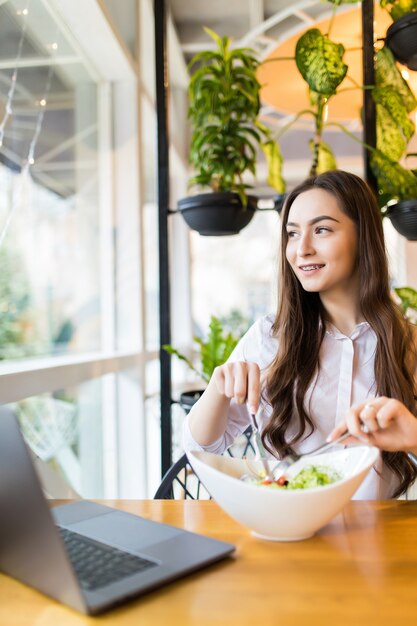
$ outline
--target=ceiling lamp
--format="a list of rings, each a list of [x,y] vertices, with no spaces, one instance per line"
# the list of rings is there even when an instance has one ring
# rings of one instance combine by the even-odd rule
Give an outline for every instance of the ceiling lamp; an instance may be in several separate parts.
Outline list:
[[[294,59],[296,44],[301,34],[309,29],[310,25],[288,39],[279,43],[276,47],[264,60],[258,71],[258,79],[263,86],[261,93],[262,103],[270,106],[284,115],[293,114],[309,107],[308,89],[296,66]],[[362,34],[361,11],[360,5],[355,8],[336,14],[331,29],[331,39],[335,42],[342,43],[345,48],[344,60],[348,67],[348,74],[352,79],[352,88],[355,83],[362,85]],[[363,93],[361,89],[353,89],[347,91],[343,91],[331,100],[327,113],[329,121],[344,122],[361,119],[361,111],[363,104]],[[386,33],[392,22],[388,13],[375,4],[375,40],[380,40],[378,45],[382,46]],[[412,90],[417,94],[417,73],[411,71],[408,82]],[[315,26],[322,32],[327,32],[331,18],[317,22]],[[271,60],[280,57],[291,58],[290,60]]]

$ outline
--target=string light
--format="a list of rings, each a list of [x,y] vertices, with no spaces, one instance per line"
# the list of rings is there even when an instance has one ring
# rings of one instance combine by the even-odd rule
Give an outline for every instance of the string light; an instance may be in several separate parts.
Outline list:
[[[50,63],[46,80],[43,96],[37,104],[42,108],[39,112],[36,122],[35,128],[29,148],[27,156],[23,163],[21,171],[21,178],[22,182],[19,191],[19,198],[22,194],[23,182],[29,177],[29,169],[35,162],[34,153],[41,130],[45,113],[45,108],[47,101],[47,97],[50,91],[51,87],[53,71],[53,65]],[[12,101],[16,85],[17,73],[20,61],[25,31],[26,20],[22,26],[22,32],[19,44],[18,53],[16,59],[16,63],[12,79],[12,84],[8,94],[6,108],[6,112],[0,126],[0,147],[3,143],[4,133],[4,128],[8,118],[12,113]],[[16,196],[10,209],[0,234],[0,246],[1,246],[16,209],[20,202]]]
[[[21,34],[18,46],[18,49],[15,61],[15,65],[11,80],[11,84],[7,95],[7,99],[4,116],[0,124],[0,145],[3,145],[5,127],[8,120],[12,113],[12,104],[16,87],[17,75],[21,58],[27,23],[25,19],[22,24]],[[28,1],[27,7],[18,13],[27,17],[28,13],[29,0]]]

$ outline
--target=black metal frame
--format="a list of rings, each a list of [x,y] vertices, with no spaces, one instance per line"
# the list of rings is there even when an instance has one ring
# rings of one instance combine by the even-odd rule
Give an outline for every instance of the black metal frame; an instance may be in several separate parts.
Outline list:
[[[362,0],[362,32],[363,54],[362,58],[363,66],[363,79],[364,85],[373,85],[375,82],[374,57],[374,0]],[[376,147],[376,119],[375,104],[370,90],[365,89],[363,92],[363,137],[364,143],[374,148]],[[365,180],[377,194],[377,182],[370,165],[370,152],[364,147]]]
[[[157,163],[158,197],[159,262],[159,293],[160,363],[160,398],[161,420],[161,473],[165,474],[172,462],[171,390],[171,356],[161,347],[165,344],[171,344],[170,315],[169,241],[168,236],[169,197],[169,156],[167,87],[168,83],[167,52],[167,18],[165,0],[154,0],[155,35],[156,96],[157,128]]]

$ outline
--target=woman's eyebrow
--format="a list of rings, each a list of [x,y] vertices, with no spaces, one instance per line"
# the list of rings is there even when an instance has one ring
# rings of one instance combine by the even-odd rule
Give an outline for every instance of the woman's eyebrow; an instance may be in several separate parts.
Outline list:
[[[314,218],[308,222],[309,225],[313,225],[317,223],[318,222],[325,220],[330,220],[335,222],[340,223],[340,221],[333,217],[325,215],[323,215]],[[287,226],[288,226],[296,227],[300,225],[294,222],[287,222]]]

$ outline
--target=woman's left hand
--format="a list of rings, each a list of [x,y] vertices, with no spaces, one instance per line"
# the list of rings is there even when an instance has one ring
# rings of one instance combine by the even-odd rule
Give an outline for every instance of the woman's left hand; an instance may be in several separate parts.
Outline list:
[[[351,408],[348,413],[344,422],[336,427],[329,436],[328,441],[332,441],[348,430],[357,439],[369,445],[373,445],[387,451],[417,451],[417,419],[400,401],[386,397],[372,398]],[[365,425],[366,432],[362,430]]]

